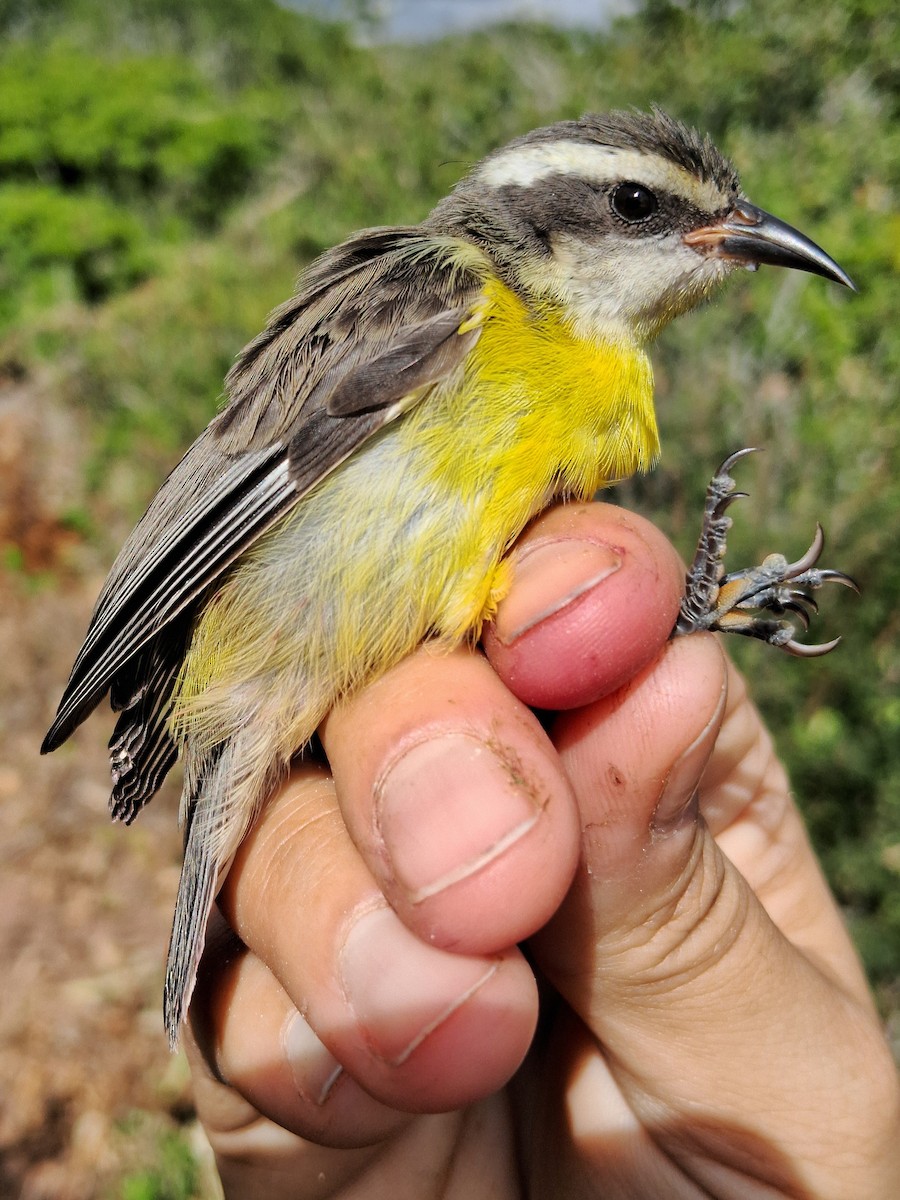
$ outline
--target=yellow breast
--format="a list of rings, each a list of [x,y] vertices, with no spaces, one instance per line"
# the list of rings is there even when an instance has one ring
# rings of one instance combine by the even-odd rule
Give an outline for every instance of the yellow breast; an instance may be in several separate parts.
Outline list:
[[[444,487],[479,487],[489,477],[504,494],[550,487],[552,495],[592,496],[600,486],[650,467],[659,453],[659,439],[653,403],[652,371],[646,355],[637,344],[578,337],[557,309],[530,310],[513,291],[495,278],[486,283],[481,336],[470,354],[462,385],[430,399],[406,420],[401,436],[411,450],[428,462]]]
[[[436,497],[456,498],[478,515],[483,531],[474,537],[485,544],[514,537],[534,513],[558,496],[589,498],[603,485],[651,466],[659,451],[650,362],[638,344],[577,337],[560,313],[549,308],[533,311],[498,279],[486,283],[481,336],[470,353],[463,378],[430,397],[404,420],[396,436],[423,489]]]
[[[210,740],[245,721],[248,706],[282,729],[279,740],[286,755],[306,740],[334,701],[411,651],[425,636],[439,634],[449,644],[476,633],[510,578],[503,556],[530,518],[556,496],[590,497],[601,484],[650,465],[658,449],[649,362],[637,346],[577,338],[555,312],[531,312],[498,280],[486,286],[481,334],[460,375],[373,438],[320,484],[239,560],[197,622],[177,690],[174,721],[176,736]]]
[[[468,359],[463,378],[434,395],[408,415],[396,435],[408,487],[445,514],[448,521],[441,550],[452,570],[432,625],[452,639],[473,627],[481,603],[489,613],[498,591],[497,562],[528,521],[556,497],[589,498],[605,484],[651,466],[659,448],[649,360],[637,344],[579,337],[554,309],[530,310],[513,291],[495,278],[485,286],[485,302],[478,314],[483,330]]]

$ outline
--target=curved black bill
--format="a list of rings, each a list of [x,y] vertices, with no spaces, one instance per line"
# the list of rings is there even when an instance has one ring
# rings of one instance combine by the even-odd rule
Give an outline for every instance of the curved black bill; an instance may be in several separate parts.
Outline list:
[[[821,248],[793,227],[747,201],[741,200],[727,217],[719,223],[695,230],[685,235],[684,242],[716,255],[752,266],[767,264],[801,270],[819,275],[857,291],[856,286],[847,273]]]

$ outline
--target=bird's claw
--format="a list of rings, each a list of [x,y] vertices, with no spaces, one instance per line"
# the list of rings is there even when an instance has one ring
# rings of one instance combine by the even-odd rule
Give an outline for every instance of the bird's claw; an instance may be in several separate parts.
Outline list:
[[[798,624],[804,633],[818,609],[812,592],[827,583],[839,583],[858,591],[856,583],[843,572],[816,566],[824,546],[824,534],[820,524],[807,552],[793,563],[780,554],[768,555],[759,566],[726,574],[723,563],[728,532],[732,522],[726,511],[733,501],[747,494],[737,491],[729,470],[754,449],[748,447],[729,456],[721,465],[707,488],[702,526],[696,554],[687,575],[686,590],[674,632],[675,636],[701,630],[729,632],[757,638],[798,657],[817,657],[828,653],[840,643],[839,637],[825,643],[810,644],[797,641]]]

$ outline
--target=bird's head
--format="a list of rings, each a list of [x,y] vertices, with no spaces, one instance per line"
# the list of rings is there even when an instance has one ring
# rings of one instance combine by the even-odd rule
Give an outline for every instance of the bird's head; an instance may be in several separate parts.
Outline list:
[[[737,267],[753,270],[763,262],[816,273],[851,287],[853,282],[826,253],[796,230],[745,200],[735,168],[708,139],[656,109],[649,113],[623,112],[587,116],[533,131],[486,157],[433,212],[425,227],[471,239],[493,260],[504,279],[532,302],[556,306],[582,335],[643,341],[655,335],[670,319],[698,305]]]

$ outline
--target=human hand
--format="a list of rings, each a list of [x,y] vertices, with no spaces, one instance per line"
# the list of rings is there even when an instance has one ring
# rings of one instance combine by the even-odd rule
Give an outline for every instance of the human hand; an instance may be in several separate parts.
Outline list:
[[[740,681],[710,636],[669,640],[684,577],[676,555],[651,525],[621,510],[595,504],[556,509],[534,525],[521,544],[515,584],[479,654],[422,650],[331,715],[321,733],[334,778],[314,763],[300,764],[257,822],[223,888],[196,996],[189,1044],[199,1113],[215,1148],[226,1193],[237,1198],[414,1197],[724,1197],[889,1198],[900,1175],[900,1102],[896,1077],[855,956],[820,874],[769,739]],[[526,705],[564,711],[545,729]],[[529,958],[541,974],[541,1018],[537,1038],[538,992]]]

